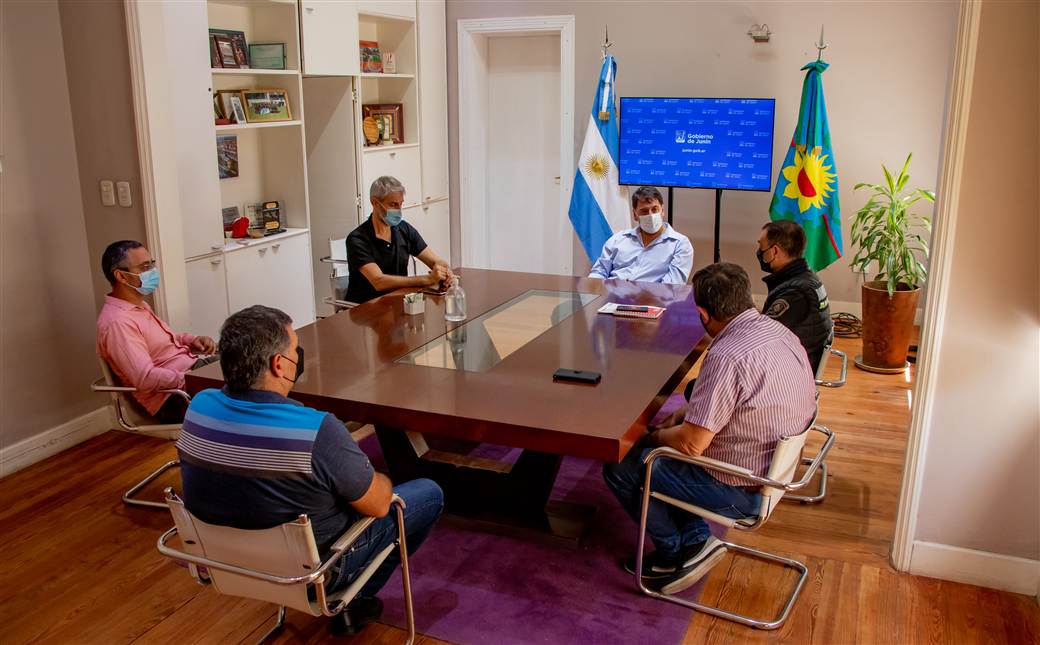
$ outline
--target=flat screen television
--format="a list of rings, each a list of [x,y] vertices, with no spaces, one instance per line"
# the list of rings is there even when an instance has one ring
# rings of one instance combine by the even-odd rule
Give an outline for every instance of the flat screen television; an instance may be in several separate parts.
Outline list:
[[[619,184],[757,191],[769,191],[771,186],[775,98],[668,98],[622,97],[619,118]]]

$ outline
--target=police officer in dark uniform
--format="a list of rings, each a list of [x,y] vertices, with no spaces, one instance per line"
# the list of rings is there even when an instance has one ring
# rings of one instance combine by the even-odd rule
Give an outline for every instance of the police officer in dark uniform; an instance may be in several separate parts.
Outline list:
[[[769,290],[763,309],[763,313],[783,324],[798,336],[809,357],[810,364],[814,371],[818,368],[825,348],[833,339],[833,328],[826,289],[802,256],[806,245],[805,232],[797,222],[786,220],[768,222],[763,228],[758,241],[757,257],[763,271],[770,273],[763,279]]]

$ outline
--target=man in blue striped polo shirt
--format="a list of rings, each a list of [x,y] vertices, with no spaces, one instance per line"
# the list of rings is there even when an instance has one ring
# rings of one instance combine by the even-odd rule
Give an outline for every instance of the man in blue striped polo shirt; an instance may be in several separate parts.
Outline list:
[[[396,523],[388,514],[392,494],[396,493],[406,502],[405,519],[409,552],[419,548],[443,509],[443,493],[436,483],[423,478],[394,486],[386,476],[376,472],[341,421],[332,414],[305,407],[287,396],[304,371],[304,354],[288,315],[276,309],[256,305],[230,316],[221,329],[219,348],[225,388],[201,391],[190,403],[177,447],[180,455],[185,504],[191,513],[207,523],[245,529],[265,529],[288,522],[305,513],[310,518],[320,555],[325,558],[331,545],[361,516],[378,517],[348,554],[340,559],[325,583],[330,592],[347,587],[378,552],[396,539]],[[331,621],[334,634],[355,634],[382,614],[382,602],[375,596],[400,561],[395,550],[342,613]]]

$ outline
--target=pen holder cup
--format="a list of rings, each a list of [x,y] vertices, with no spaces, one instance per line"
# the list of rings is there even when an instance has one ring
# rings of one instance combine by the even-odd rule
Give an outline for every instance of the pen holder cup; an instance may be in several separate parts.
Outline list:
[[[404,313],[410,315],[422,314],[425,310],[425,301],[421,294],[410,294],[403,300]],[[419,298],[409,299],[409,297],[414,295]]]

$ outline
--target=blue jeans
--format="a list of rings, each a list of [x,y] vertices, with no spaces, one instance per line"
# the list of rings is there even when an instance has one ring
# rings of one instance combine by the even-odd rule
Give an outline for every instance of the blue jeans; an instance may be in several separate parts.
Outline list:
[[[392,506],[388,515],[375,521],[354,543],[343,557],[333,566],[330,581],[325,585],[328,592],[339,591],[349,586],[360,574],[371,560],[387,546],[397,540],[396,508]],[[428,479],[416,479],[394,487],[394,491],[405,503],[404,516],[408,554],[413,554],[428,536],[443,509],[443,492],[436,483]],[[385,584],[400,562],[400,550],[395,548],[359,592],[360,597],[373,597]]]
[[[718,481],[707,471],[699,466],[660,457],[654,464],[652,490],[734,519],[743,519],[757,515],[761,500],[761,495],[738,486],[732,486]],[[647,530],[662,558],[670,559],[678,558],[684,549],[707,540],[710,535],[709,526],[703,518],[651,498],[647,516]],[[643,481],[645,474],[644,458],[653,448],[643,441],[636,444],[620,464],[604,464],[603,471],[605,482],[629,515],[638,523],[640,518]]]

